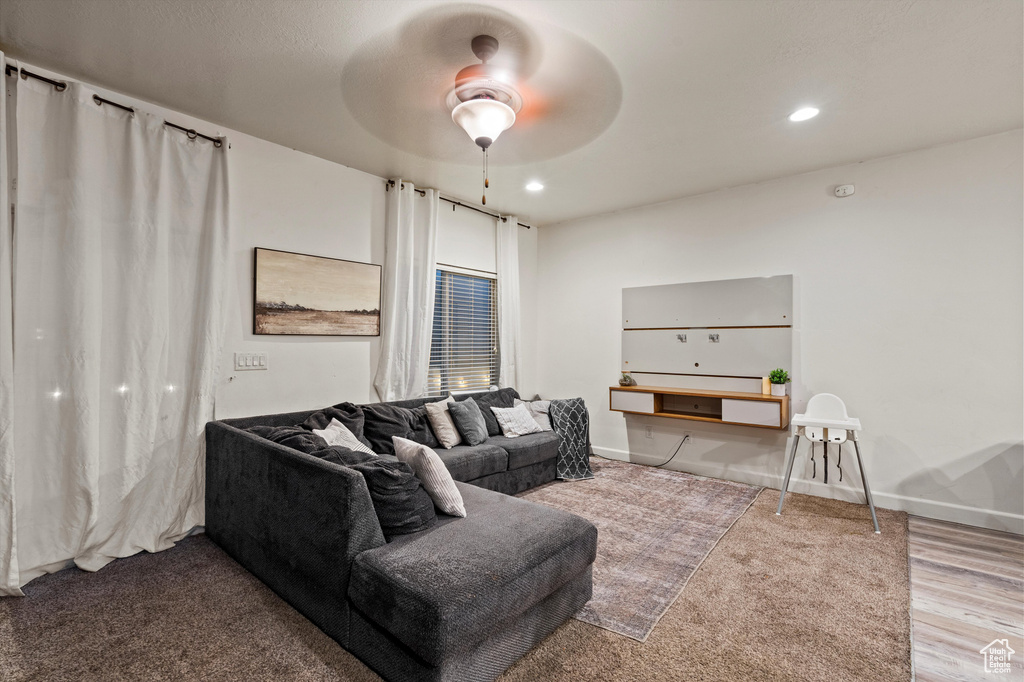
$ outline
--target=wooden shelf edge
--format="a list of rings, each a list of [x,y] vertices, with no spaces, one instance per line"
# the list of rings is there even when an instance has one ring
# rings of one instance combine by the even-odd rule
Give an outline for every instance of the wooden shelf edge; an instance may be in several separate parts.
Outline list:
[[[708,389],[684,389],[668,387],[642,386],[609,386],[610,391],[653,393],[668,395],[693,396],[698,397],[702,396],[746,400],[754,400],[768,402],[785,402],[789,399],[789,395],[781,396],[774,396],[767,394],[749,392],[723,391]]]
[[[651,413],[622,410],[610,408],[610,411],[615,411],[624,414],[630,414],[634,415],[688,420],[748,427],[778,430],[783,430],[787,429],[789,425],[788,420],[782,426],[754,424],[738,422],[730,422],[724,421],[720,418],[660,412]]]

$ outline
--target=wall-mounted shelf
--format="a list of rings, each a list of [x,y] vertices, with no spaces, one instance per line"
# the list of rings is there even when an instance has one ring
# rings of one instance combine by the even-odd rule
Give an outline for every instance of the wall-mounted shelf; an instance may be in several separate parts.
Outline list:
[[[789,424],[789,396],[779,397],[755,393],[643,386],[612,386],[609,390],[609,404],[612,411],[651,416],[778,429],[786,429]]]

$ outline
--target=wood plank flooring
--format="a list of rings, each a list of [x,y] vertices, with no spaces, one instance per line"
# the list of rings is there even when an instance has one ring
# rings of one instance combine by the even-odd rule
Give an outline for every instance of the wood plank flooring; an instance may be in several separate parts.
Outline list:
[[[909,520],[909,549],[911,584],[914,669],[916,682],[980,682],[995,680],[1024,681],[1024,537],[1017,535],[911,516]],[[1011,670],[1009,674],[986,674],[981,649],[996,639],[1007,639],[1014,653],[1010,656]]]

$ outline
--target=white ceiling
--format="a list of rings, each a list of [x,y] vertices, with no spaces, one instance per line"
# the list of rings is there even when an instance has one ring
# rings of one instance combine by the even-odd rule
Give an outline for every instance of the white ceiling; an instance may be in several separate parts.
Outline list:
[[[1018,0],[842,0],[498,1],[470,4],[384,0],[3,0],[0,4],[0,46],[10,56],[383,177],[399,177],[478,203],[481,177],[479,152],[440,105],[454,71],[475,61],[467,45],[475,33],[493,31],[520,67],[524,88],[544,97],[492,146],[488,207],[545,224],[1019,128],[1024,124],[1024,5]],[[820,107],[822,115],[804,124],[789,123],[786,115],[806,103]],[[547,186],[540,194],[526,193],[523,185],[536,178]]]

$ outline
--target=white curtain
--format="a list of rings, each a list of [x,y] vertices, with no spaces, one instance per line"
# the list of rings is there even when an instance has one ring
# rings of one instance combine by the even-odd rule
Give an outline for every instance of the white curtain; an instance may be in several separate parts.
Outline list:
[[[14,433],[13,304],[12,295],[13,263],[13,235],[11,217],[9,161],[13,161],[8,138],[13,129],[9,127],[9,113],[15,102],[12,91],[17,80],[5,76],[5,106],[0,106],[0,594],[20,595],[18,561],[14,539],[16,516],[14,480]],[[0,52],[0,65],[5,63],[2,52]]]
[[[381,348],[374,384],[380,400],[387,401],[415,398],[425,395],[428,374],[435,286],[438,198],[436,190],[416,190],[411,183],[396,179],[387,194],[384,279]]]
[[[7,572],[1,589],[13,595],[30,579],[73,563],[95,571],[116,557],[164,549],[203,521],[204,475],[203,428],[212,417],[216,373],[223,337],[228,248],[227,149],[163,126],[162,118],[95,103],[87,86],[72,82],[64,92],[34,79],[6,78],[8,89],[15,89],[15,157],[13,280],[13,338],[9,335],[6,302],[1,303],[0,362],[7,363],[13,351],[13,387],[6,365],[0,420],[0,475],[15,498],[0,508],[0,565]]]
[[[518,219],[514,216],[496,219],[496,250],[498,301],[499,383],[500,387],[519,388],[521,379],[520,302],[518,243]]]

